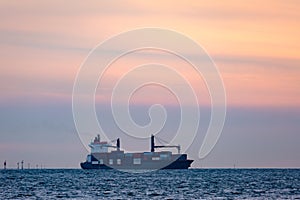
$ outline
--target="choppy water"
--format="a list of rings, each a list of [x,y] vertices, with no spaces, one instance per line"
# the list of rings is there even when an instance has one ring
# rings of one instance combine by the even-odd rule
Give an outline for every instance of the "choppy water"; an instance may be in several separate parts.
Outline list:
[[[300,199],[300,169],[202,169],[180,170],[165,170],[146,173],[135,174],[122,172],[111,170],[104,171],[98,170],[92,170],[88,171],[77,169],[72,170],[64,169],[60,170],[53,169],[49,170],[0,170],[0,199],[51,199],[55,198],[86,199]]]

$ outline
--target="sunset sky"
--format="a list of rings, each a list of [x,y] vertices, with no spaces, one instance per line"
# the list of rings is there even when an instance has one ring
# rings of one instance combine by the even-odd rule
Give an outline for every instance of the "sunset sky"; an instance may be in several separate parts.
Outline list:
[[[164,1],[160,2],[146,1],[1,1],[0,6],[0,162],[8,161],[8,167],[14,168],[22,159],[33,166],[42,164],[49,168],[66,167],[79,168],[79,162],[84,160],[87,152],[81,143],[75,129],[72,113],[72,91],[77,72],[87,55],[95,46],[114,35],[134,29],[146,27],[156,27],[174,30],[191,38],[205,49],[217,66],[224,83],[227,99],[227,116],[223,132],[219,141],[209,156],[200,161],[192,148],[190,155],[196,160],[193,167],[231,167],[235,164],[240,167],[300,167],[300,2],[296,0],[239,1],[235,0],[221,1]],[[138,54],[129,56],[115,63],[113,68],[107,73],[102,86],[109,86],[120,74],[120,65],[124,68],[154,60],[162,61],[179,68],[185,65],[169,57],[145,51],[144,55]],[[144,106],[158,102],[170,107],[176,107],[168,94],[154,88],[148,88],[151,98],[145,93],[136,94],[136,99],[132,101],[134,115],[143,117]],[[193,84],[200,99],[202,95],[207,96],[199,102],[207,114],[209,105],[209,98],[202,79],[197,80],[193,70],[181,70]],[[109,103],[109,99],[99,87],[96,96],[96,103],[100,112],[107,113],[105,106]],[[148,74],[137,74],[138,79],[160,73],[154,71]],[[175,117],[168,126],[171,132],[178,122]],[[163,73],[167,80],[176,85],[176,80]],[[198,136],[193,145],[200,146],[202,136]],[[109,125],[113,122],[108,122],[105,129],[116,130]],[[204,125],[209,117],[204,115]],[[99,120],[106,120],[104,116],[99,116]],[[175,108],[170,108],[171,112],[177,112]],[[191,52],[183,46],[183,51]],[[129,145],[129,141],[125,141],[124,146]],[[118,46],[111,49],[118,50]]]

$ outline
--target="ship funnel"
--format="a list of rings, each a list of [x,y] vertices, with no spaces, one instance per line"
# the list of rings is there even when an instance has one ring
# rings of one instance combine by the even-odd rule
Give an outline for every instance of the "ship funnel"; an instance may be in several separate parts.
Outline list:
[[[117,151],[120,151],[120,139],[118,137],[117,142]]]
[[[155,150],[155,144],[154,139],[154,135],[151,135],[151,152],[154,152]]]

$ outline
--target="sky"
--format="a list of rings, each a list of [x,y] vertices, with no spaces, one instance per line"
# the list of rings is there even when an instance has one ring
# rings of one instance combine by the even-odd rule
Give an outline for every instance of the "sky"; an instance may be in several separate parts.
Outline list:
[[[196,92],[202,114],[198,134],[188,152],[189,156],[195,160],[193,167],[254,167],[300,167],[300,36],[300,2],[295,0],[280,1],[276,0],[256,1],[187,1],[183,2],[165,1],[161,2],[145,1],[41,1],[28,0],[24,1],[1,1],[0,6],[0,163],[6,160],[9,168],[16,168],[16,163],[23,160],[32,166],[41,165],[51,168],[78,168],[80,162],[84,161],[88,152],[80,140],[74,123],[72,111],[72,91],[78,70],[90,51],[100,43],[117,34],[134,29],[148,27],[157,27],[176,31],[191,38],[205,49],[218,68],[226,90],[227,113],[224,128],[217,144],[208,156],[201,160],[196,156],[201,144],[210,119],[210,97],[203,79],[197,75],[183,62],[162,52],[145,51],[126,56],[115,63],[106,72],[96,91],[96,105],[98,119],[104,130],[114,138],[119,130],[113,121],[109,108],[110,100],[107,95],[112,86],[125,69],[151,61],[161,62],[178,69],[191,83]],[[179,106],[174,96],[164,89],[152,85],[134,93],[130,103],[133,118],[138,124],[145,125],[150,121],[146,111],[151,105],[159,103],[165,106],[169,114],[161,136],[170,139],[168,135],[174,132],[180,121]],[[167,73],[157,70],[132,74],[132,80],[143,80],[149,77],[161,77],[174,85],[178,84],[177,79],[173,78]],[[130,151],[148,151],[147,141],[132,145],[126,137],[121,146]],[[120,47],[112,46],[108,51],[117,51]],[[182,49],[188,53],[193,53],[183,45]],[[195,105],[188,103],[187,107],[192,110]],[[123,105],[126,101],[120,98],[118,103]],[[132,83],[129,79],[128,86]]]

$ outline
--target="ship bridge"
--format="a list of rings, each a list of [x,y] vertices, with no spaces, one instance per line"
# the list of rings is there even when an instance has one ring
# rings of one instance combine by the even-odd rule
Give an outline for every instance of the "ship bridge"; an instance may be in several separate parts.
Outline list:
[[[92,155],[94,153],[108,153],[108,148],[117,148],[117,150],[120,150],[120,141],[121,140],[117,139],[117,144],[116,146],[112,145],[105,141],[101,142],[100,140],[100,136],[99,133],[89,145],[90,149],[91,147],[91,151]]]

